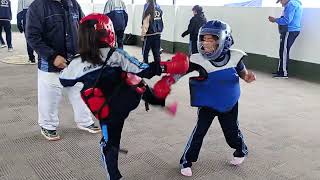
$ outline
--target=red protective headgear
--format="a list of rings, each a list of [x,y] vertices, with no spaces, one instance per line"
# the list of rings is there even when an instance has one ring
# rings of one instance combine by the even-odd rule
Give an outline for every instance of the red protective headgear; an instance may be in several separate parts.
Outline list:
[[[105,37],[104,35],[100,40],[101,42],[106,43],[112,47],[116,46],[115,45],[115,34],[112,21],[111,20],[109,17],[103,14],[97,13],[93,13],[86,16],[80,20],[80,24],[82,24],[88,21],[92,21],[92,24],[97,32],[100,32],[105,33]]]

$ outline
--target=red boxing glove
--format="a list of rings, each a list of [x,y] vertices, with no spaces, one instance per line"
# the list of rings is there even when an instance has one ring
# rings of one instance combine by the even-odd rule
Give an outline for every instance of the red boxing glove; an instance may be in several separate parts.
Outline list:
[[[161,80],[160,80],[155,84],[153,88],[155,96],[160,99],[165,99],[169,94],[171,90],[171,85],[175,83],[175,80],[173,76],[171,75],[167,75],[169,76],[163,76]]]
[[[173,56],[171,60],[164,62],[160,62],[160,64],[164,70],[165,73],[176,74],[184,74],[188,71],[189,67],[189,59],[187,55],[183,53],[179,52]]]

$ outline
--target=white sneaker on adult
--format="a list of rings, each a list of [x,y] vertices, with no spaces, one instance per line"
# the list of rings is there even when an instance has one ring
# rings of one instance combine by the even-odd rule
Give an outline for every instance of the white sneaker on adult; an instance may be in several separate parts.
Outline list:
[[[245,158],[246,157],[233,157],[233,158],[230,162],[231,164],[236,166],[242,164],[244,162]]]
[[[181,170],[181,174],[184,176],[191,177],[192,175],[192,171],[190,167],[186,167],[188,168],[182,168]]]

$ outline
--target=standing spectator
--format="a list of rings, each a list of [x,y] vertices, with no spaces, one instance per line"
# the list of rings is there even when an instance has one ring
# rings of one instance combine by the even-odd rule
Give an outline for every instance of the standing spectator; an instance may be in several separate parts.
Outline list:
[[[188,26],[188,29],[184,32],[183,32],[181,36],[184,37],[189,34],[190,34],[189,51],[190,56],[192,54],[198,53],[197,45],[198,35],[199,30],[206,22],[207,21],[203,12],[203,8],[201,6],[197,5],[195,5],[192,9],[194,16],[192,17]]]
[[[108,0],[105,5],[104,12],[104,14],[108,16],[111,20],[113,23],[116,36],[117,46],[119,48],[123,49],[123,44],[124,32],[127,25],[128,20],[128,16],[125,4],[122,0]]]
[[[144,11],[143,15],[142,28],[141,37],[144,42],[142,51],[143,53],[143,58],[145,63],[148,63],[148,57],[150,49],[151,49],[154,57],[154,61],[160,61],[160,49],[161,37],[161,33],[163,30],[163,22],[162,17],[163,13],[159,6],[156,2],[156,0],[147,0],[147,2],[144,6]]]
[[[26,22],[26,14],[28,9],[30,5],[33,1],[34,0],[19,0],[18,2],[17,25],[18,28],[21,33],[25,32]],[[35,63],[35,57],[33,53],[33,50],[27,42],[27,50],[29,58],[29,62],[31,63]]]
[[[7,47],[2,36],[2,26],[0,26],[0,48],[2,48]]]
[[[41,128],[41,133],[47,140],[57,140],[61,138],[56,131],[59,123],[58,112],[58,108],[62,95],[63,86],[61,84],[59,80],[59,72],[67,66],[67,59],[69,59],[78,52],[78,33],[79,21],[83,16],[82,10],[76,0],[63,0],[59,1],[55,0],[35,0],[29,7],[27,14],[26,33],[27,42],[38,53],[38,122]],[[74,111],[74,118],[78,128],[83,130],[87,130],[91,133],[96,133],[101,130],[93,122],[90,111],[82,100],[80,95],[80,91],[83,85],[79,84],[73,87],[65,88],[66,91]]]
[[[11,25],[12,15],[11,8],[11,4],[10,0],[1,0],[0,3],[0,27],[3,27],[6,34],[6,39],[9,53],[13,51],[12,42]]]
[[[280,34],[280,47],[279,52],[280,60],[279,58],[278,68],[273,77],[276,78],[288,78],[288,69],[290,49],[298,35],[299,35],[301,29],[302,7],[300,0],[277,0],[277,3],[281,3],[284,8],[283,14],[280,18],[276,18],[271,16],[268,18],[270,22],[279,24],[278,25]]]

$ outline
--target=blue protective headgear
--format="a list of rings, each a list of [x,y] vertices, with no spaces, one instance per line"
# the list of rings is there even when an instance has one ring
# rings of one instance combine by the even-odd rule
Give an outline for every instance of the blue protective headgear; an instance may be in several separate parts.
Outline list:
[[[217,59],[219,57],[227,53],[229,49],[234,43],[233,39],[231,35],[231,29],[229,25],[228,24],[218,20],[211,20],[213,21],[209,21],[204,25],[203,25],[199,31],[198,37],[198,41],[197,46],[198,44],[198,50],[202,55],[211,60]],[[204,52],[203,44],[202,43],[204,34],[205,35],[210,35],[217,36],[218,38],[218,47],[214,52],[208,53]]]

